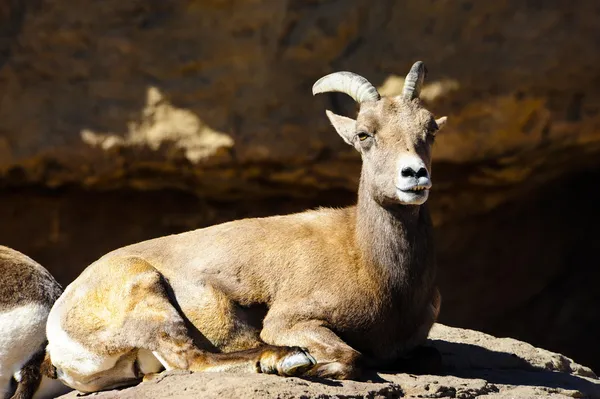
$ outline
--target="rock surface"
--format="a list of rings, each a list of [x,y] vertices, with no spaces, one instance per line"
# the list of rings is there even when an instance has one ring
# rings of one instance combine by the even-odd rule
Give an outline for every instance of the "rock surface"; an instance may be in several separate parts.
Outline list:
[[[561,355],[541,349],[513,339],[502,339],[474,331],[454,328],[437,324],[430,334],[430,343],[442,353],[445,370],[444,375],[428,375],[372,373],[363,381],[308,380],[299,378],[284,378],[268,375],[173,372],[163,373],[151,380],[131,388],[91,394],[90,397],[107,398],[240,398],[256,399],[261,398],[389,398],[410,397],[433,398],[523,398],[538,397],[561,398],[600,398],[600,381],[590,369],[580,365]],[[78,395],[73,391],[62,398],[74,398]]]
[[[113,248],[160,235],[175,233],[238,217],[266,215],[321,205],[339,206],[353,203],[360,159],[332,130],[323,114],[325,108],[351,115],[355,108],[341,95],[310,96],[310,87],[318,77],[335,70],[351,70],[366,76],[385,94],[396,94],[411,63],[422,58],[430,72],[422,97],[437,115],[448,114],[450,122],[435,144],[434,189],[430,203],[438,231],[438,255],[444,304],[441,321],[523,339],[564,353],[600,369],[600,324],[593,310],[600,306],[595,282],[600,279],[596,250],[600,244],[598,195],[593,191],[600,175],[600,54],[596,50],[600,37],[598,1],[520,0],[495,1],[385,0],[215,0],[126,1],[11,0],[0,2],[0,241],[37,259],[66,285],[90,262]]]

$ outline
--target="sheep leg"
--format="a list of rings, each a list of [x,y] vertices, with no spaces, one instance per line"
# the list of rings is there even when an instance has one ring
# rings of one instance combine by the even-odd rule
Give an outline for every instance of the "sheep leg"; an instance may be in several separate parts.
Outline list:
[[[166,283],[160,275],[151,265],[140,259],[129,259],[135,267],[136,276],[130,279],[130,302],[136,306],[129,305],[129,309],[135,309],[138,313],[129,317],[130,325],[125,324],[124,328],[133,333],[137,331],[151,331],[151,335],[136,337],[130,336],[131,341],[146,342],[147,346],[142,348],[151,351],[161,364],[167,369],[185,369],[193,371],[240,371],[270,373],[288,376],[301,374],[316,363],[312,357],[299,347],[281,347],[269,345],[263,345],[253,348],[223,353],[217,353],[201,349],[196,346],[184,320],[169,298]]]
[[[146,374],[160,371],[162,366],[167,369],[181,369],[195,371],[230,371],[234,370],[291,375],[301,374],[316,363],[312,357],[299,348],[279,347],[265,345],[237,352],[217,353],[201,349],[195,345],[186,322],[168,295],[167,282],[153,266],[143,259],[135,257],[114,260],[106,266],[109,272],[105,280],[94,279],[95,286],[75,299],[68,297],[58,304],[65,308],[55,308],[56,312],[49,317],[49,359],[56,369],[47,371],[51,375],[56,374],[62,382],[80,391],[88,392],[136,383]],[[106,310],[108,316],[101,319],[88,317],[98,308]],[[69,311],[69,317],[61,317],[65,309]],[[141,355],[151,351],[153,357]]]
[[[432,325],[436,322],[440,312],[442,299],[441,295],[437,287],[433,291],[431,302],[422,324],[415,333],[411,341],[418,344],[413,349],[394,362],[391,369],[397,372],[406,372],[418,374],[437,374],[441,373],[443,369],[442,362],[442,357],[440,353],[436,348],[422,345],[426,340]]]
[[[207,372],[236,371],[275,374],[283,376],[291,376],[300,375],[312,367],[317,362],[306,351],[298,347],[287,347],[268,345],[263,345],[257,348],[227,353],[213,353],[201,350],[194,346],[190,339],[179,340],[171,336],[164,335],[160,340],[158,350],[153,353],[167,369],[187,369],[193,371]]]
[[[23,367],[20,371],[20,378],[16,390],[11,399],[29,399],[33,397],[40,384],[42,376],[40,370],[40,366],[43,360],[44,360],[45,350],[43,349],[34,354],[33,356]]]
[[[286,346],[291,345],[306,348],[317,359],[317,364],[305,373],[304,376],[339,379],[357,379],[362,371],[359,364],[361,357],[360,353],[348,345],[332,331],[326,327],[318,320],[313,320],[292,324],[285,320],[277,320],[267,317],[260,337],[269,344]]]
[[[302,374],[316,363],[313,357],[301,348],[267,345],[257,337],[253,337],[250,329],[245,326],[236,331],[221,331],[221,338],[233,338],[225,341],[235,342],[232,346],[240,349],[217,353],[202,349],[195,344],[186,325],[180,315],[175,315],[176,311],[167,296],[157,300],[153,309],[164,307],[165,313],[169,313],[172,321],[157,338],[156,347],[152,351],[156,357],[166,369],[187,369],[193,371],[209,372],[216,371],[235,371],[277,374],[283,376],[293,376]],[[228,315],[233,312],[220,310],[212,313],[213,317],[221,315]],[[228,306],[228,301],[223,297],[219,297],[217,302],[224,306]],[[210,292],[215,296],[220,293],[215,289]],[[233,323],[239,326],[244,323]],[[160,290],[155,290],[164,295]]]

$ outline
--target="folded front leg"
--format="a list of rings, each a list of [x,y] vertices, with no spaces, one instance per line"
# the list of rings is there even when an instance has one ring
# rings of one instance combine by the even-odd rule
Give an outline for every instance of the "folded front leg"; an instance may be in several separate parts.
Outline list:
[[[261,337],[265,342],[272,345],[305,347],[318,363],[303,375],[308,376],[339,379],[355,379],[360,376],[361,370],[359,363],[361,357],[360,353],[348,345],[320,320],[309,320],[297,322],[292,322],[289,318],[271,317],[267,316],[264,321]]]

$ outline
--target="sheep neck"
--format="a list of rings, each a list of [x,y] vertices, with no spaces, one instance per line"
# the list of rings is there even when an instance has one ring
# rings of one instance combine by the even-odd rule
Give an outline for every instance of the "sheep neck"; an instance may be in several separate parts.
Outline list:
[[[355,235],[363,263],[367,268],[374,268],[373,272],[382,277],[393,287],[402,289],[429,274],[425,272],[428,265],[432,264],[431,230],[428,213],[424,205],[419,206],[395,205],[384,206],[375,200],[364,184],[360,184],[357,207]]]

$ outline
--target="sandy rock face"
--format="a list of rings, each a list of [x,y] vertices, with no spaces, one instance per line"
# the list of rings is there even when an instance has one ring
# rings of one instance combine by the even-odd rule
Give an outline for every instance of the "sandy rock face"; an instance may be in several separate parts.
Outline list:
[[[442,354],[446,374],[441,376],[427,375],[370,373],[363,382],[351,381],[311,380],[263,375],[175,372],[164,373],[135,387],[93,394],[92,397],[109,398],[244,398],[255,399],[268,397],[287,398],[390,398],[410,397],[433,398],[459,398],[468,399],[477,397],[510,398],[548,397],[553,398],[600,398],[600,382],[591,369],[578,364],[562,355],[544,350],[513,339],[501,339],[475,331],[455,328],[437,324],[432,330],[429,344],[436,347]],[[74,398],[77,394],[73,392],[62,398]]]
[[[257,177],[287,190],[297,188],[355,187],[358,176],[347,169],[357,165],[358,158],[333,132],[323,114],[324,109],[353,112],[333,94],[312,98],[310,88],[314,80],[334,70],[353,70],[366,76],[386,95],[398,95],[411,63],[423,58],[430,72],[422,97],[438,115],[449,114],[451,123],[439,140],[435,156],[438,163],[478,164],[463,176],[442,177],[441,184],[467,182],[477,187],[493,187],[546,181],[557,173],[552,163],[562,164],[560,153],[569,152],[568,171],[578,170],[594,162],[600,148],[598,92],[588,90],[600,81],[594,67],[599,59],[591,49],[600,35],[595,23],[599,11],[593,1],[584,1],[574,10],[553,3],[512,1],[491,4],[469,1],[460,3],[411,0],[403,2],[353,0],[348,2],[259,0],[146,2],[141,0],[76,3],[63,0],[33,3],[15,2],[0,11],[0,91],[3,95],[0,110],[0,177],[54,187],[70,183],[91,187],[181,187],[218,198],[251,190]],[[486,196],[487,201],[472,201],[470,212],[484,211],[510,198],[510,189]]]

